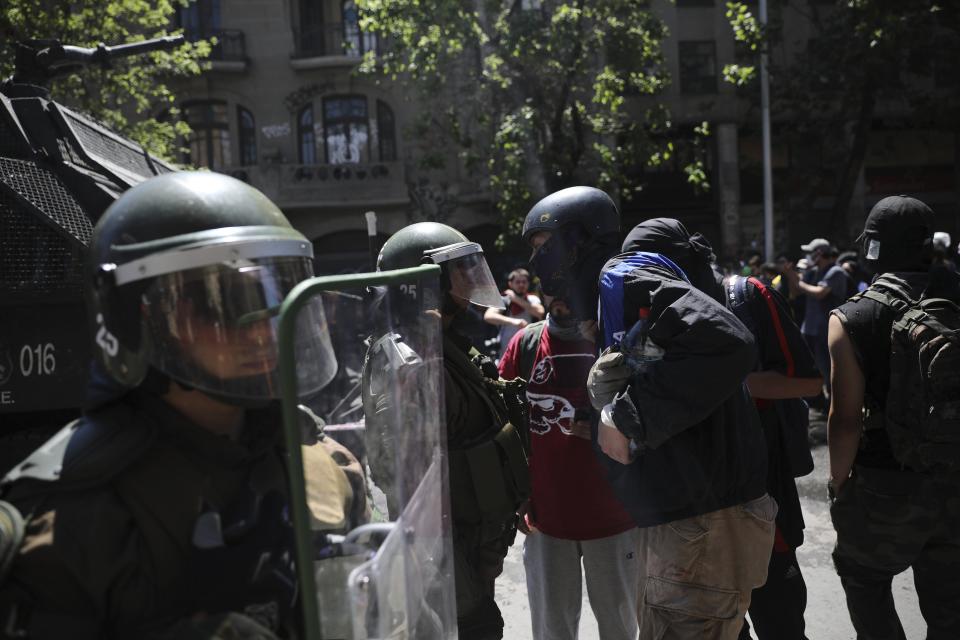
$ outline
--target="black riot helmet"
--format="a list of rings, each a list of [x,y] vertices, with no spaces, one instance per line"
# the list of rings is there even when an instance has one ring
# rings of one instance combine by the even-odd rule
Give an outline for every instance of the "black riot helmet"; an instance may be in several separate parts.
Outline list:
[[[128,387],[140,385],[151,369],[183,385],[232,403],[245,404],[279,398],[277,330],[280,305],[293,286],[313,275],[311,243],[291,226],[279,209],[259,191],[233,178],[213,172],[181,172],[159,175],[125,192],[100,218],[92,235],[89,260],[89,294],[95,329],[95,349],[111,378]],[[298,366],[298,390],[305,395],[316,392],[328,383],[337,369],[320,300],[300,314],[296,342],[302,359]]]
[[[618,234],[620,230],[620,214],[615,204],[608,194],[599,189],[585,186],[577,186],[560,190],[541,199],[530,211],[525,218],[522,233],[523,242],[529,243],[532,235],[540,230],[554,232],[572,225],[577,225],[583,230],[585,237],[596,238],[612,234]]]
[[[461,232],[444,224],[433,222],[420,222],[408,226],[395,233],[384,243],[377,260],[377,271],[415,267],[424,264],[438,264],[442,270],[441,284],[444,294],[452,298],[452,302],[470,303],[483,307],[503,308],[503,300],[479,244],[471,242]],[[452,311],[453,307],[444,304],[445,311]]]
[[[586,320],[596,318],[597,281],[604,263],[619,251],[620,214],[613,200],[605,192],[592,187],[578,186],[564,189],[549,195],[538,202],[526,216],[522,231],[522,241],[536,248],[529,264],[540,280],[545,295],[565,298],[576,317]],[[549,232],[549,239],[538,242],[534,236],[539,232]]]

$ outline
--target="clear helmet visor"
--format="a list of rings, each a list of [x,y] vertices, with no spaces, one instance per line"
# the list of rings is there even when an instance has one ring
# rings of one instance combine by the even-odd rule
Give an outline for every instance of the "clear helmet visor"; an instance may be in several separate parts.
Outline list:
[[[504,308],[503,296],[498,288],[479,244],[466,242],[436,249],[428,254],[429,259],[441,266],[450,284],[449,292],[452,296],[482,307],[495,308]]]
[[[174,379],[196,389],[216,395],[254,401],[279,398],[278,341],[279,311],[284,298],[298,283],[313,275],[311,260],[303,257],[279,257],[248,260],[229,264],[222,263],[158,276],[144,294],[141,307],[150,341],[151,364]],[[298,391],[303,397],[315,393],[328,384],[335,374],[337,366],[320,298],[311,301],[298,315],[295,342],[298,355]]]

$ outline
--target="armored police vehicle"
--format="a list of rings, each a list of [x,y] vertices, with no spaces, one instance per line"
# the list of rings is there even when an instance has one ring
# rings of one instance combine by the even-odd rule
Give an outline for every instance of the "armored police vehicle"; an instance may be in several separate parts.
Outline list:
[[[55,40],[31,40],[17,45],[15,74],[0,85],[0,474],[80,411],[89,370],[89,332],[82,291],[84,257],[94,224],[105,209],[126,189],[155,175],[176,170],[136,144],[89,118],[50,99],[48,85],[54,77],[71,73],[87,64],[109,65],[109,59],[179,46],[183,41],[182,35],[112,47],[101,44],[93,49],[63,45]]]

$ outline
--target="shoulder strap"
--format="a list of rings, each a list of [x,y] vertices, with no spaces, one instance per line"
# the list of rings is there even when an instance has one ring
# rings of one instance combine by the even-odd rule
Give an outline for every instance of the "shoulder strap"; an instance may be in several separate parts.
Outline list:
[[[454,372],[460,377],[476,384],[481,384],[485,377],[478,367],[472,363],[472,357],[474,353],[480,353],[474,348],[471,347],[470,353],[464,353],[450,338],[444,337],[443,354],[445,364],[450,366]]]
[[[780,348],[785,360],[787,367],[786,375],[792,378],[795,374],[795,363],[783,326],[782,321],[771,291],[758,279],[751,277],[749,279],[763,298],[767,305],[770,316]]]
[[[451,371],[458,377],[478,390],[478,394],[489,409],[494,420],[498,422],[506,421],[506,409],[497,405],[490,396],[492,386],[496,381],[489,378],[476,360],[476,356],[483,355],[473,347],[467,355],[455,345],[444,343],[444,357],[445,363],[450,365]]]
[[[739,276],[732,276],[728,282],[727,289],[728,305],[731,311],[752,333],[756,333],[756,324],[747,303],[747,294],[746,287],[748,278]],[[753,277],[749,279],[758,282]]]
[[[866,290],[859,294],[859,297],[870,299],[892,308],[901,315],[905,313],[916,304],[910,287],[907,282],[893,274],[887,273],[878,277]]]
[[[520,376],[529,381],[532,374],[534,363],[546,323],[545,320],[530,324],[522,330],[519,347],[518,360]]]
[[[928,298],[921,301],[900,316],[897,322],[910,329],[917,324],[925,325],[935,331],[944,339],[955,344],[960,344],[960,330],[947,325],[938,318],[938,314],[946,313],[953,318],[960,318],[960,307],[951,300],[942,298]]]

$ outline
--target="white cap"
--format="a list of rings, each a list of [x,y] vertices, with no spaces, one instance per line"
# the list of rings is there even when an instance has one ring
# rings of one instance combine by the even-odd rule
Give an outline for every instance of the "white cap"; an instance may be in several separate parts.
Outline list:
[[[815,238],[807,244],[801,245],[801,250],[809,253],[818,250],[825,250],[830,249],[832,245],[827,239],[821,238]]]

